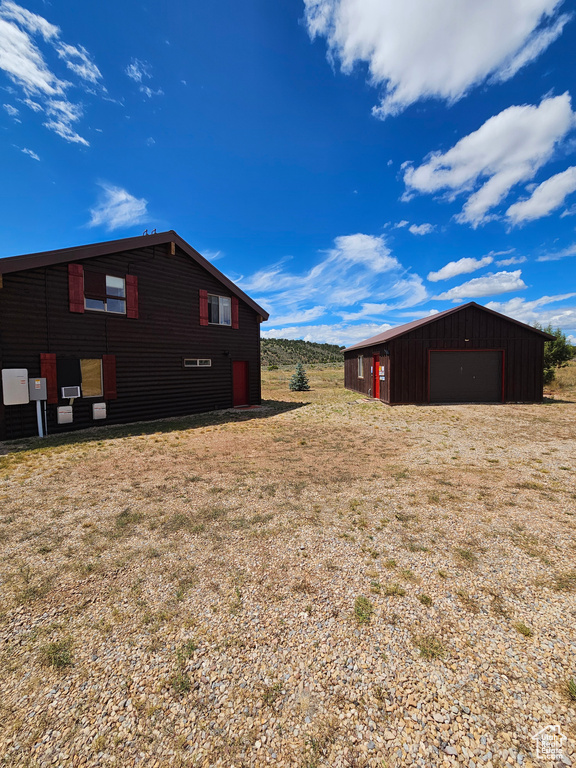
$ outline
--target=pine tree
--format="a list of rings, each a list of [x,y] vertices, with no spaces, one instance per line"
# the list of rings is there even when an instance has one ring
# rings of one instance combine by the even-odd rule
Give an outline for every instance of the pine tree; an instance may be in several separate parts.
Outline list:
[[[308,378],[302,363],[299,362],[296,367],[296,370],[292,377],[290,381],[289,388],[293,391],[307,391],[311,389],[308,382]]]

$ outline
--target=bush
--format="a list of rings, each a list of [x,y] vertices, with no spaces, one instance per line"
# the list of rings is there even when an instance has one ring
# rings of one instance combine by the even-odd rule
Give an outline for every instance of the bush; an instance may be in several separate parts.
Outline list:
[[[569,360],[573,358],[576,353],[576,348],[568,342],[566,335],[562,332],[560,328],[553,329],[551,324],[545,327],[536,323],[536,327],[551,335],[555,336],[555,340],[546,341],[544,345],[544,358],[543,362],[544,374],[544,385],[550,384],[554,380],[557,369],[565,366]]]
[[[289,389],[293,391],[307,391],[311,389],[308,382],[308,378],[304,369],[302,363],[298,363],[295,372],[290,380]]]

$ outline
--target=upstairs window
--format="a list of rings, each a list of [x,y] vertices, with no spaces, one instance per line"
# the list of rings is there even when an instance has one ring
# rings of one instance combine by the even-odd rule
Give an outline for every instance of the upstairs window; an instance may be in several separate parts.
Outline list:
[[[212,324],[232,326],[232,321],[231,298],[208,294],[208,323]]]
[[[126,282],[124,278],[86,270],[84,273],[84,301],[85,309],[120,314],[126,314]]]

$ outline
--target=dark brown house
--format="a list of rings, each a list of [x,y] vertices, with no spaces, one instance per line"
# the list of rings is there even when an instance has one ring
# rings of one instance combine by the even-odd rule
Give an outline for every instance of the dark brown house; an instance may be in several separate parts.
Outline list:
[[[471,302],[397,327],[345,349],[345,387],[391,404],[410,403],[482,402],[539,402],[543,396],[543,360],[544,342],[554,338],[546,333],[475,303]]]
[[[260,402],[260,323],[269,317],[266,312],[173,231],[108,242],[0,259],[0,362],[3,394],[0,409],[0,440],[38,434],[40,414],[49,433],[98,425],[169,417]],[[43,398],[41,378],[46,380],[45,403],[27,402],[25,390],[28,385],[30,398]]]

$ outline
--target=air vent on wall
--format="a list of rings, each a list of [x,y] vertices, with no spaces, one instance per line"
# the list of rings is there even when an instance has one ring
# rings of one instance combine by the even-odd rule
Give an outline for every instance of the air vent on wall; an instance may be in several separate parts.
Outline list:
[[[79,386],[66,386],[61,388],[62,399],[68,399],[77,398],[81,396],[81,391]]]

